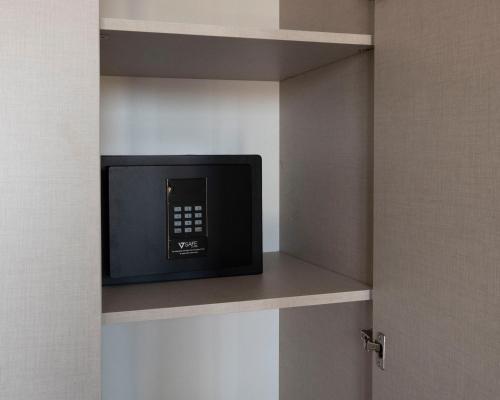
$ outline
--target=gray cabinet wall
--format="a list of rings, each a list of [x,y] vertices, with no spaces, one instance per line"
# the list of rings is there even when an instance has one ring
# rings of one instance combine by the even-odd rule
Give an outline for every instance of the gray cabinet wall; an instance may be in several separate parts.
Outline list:
[[[388,372],[374,369],[374,400],[454,400],[458,399],[489,400],[499,399],[500,386],[500,197],[500,3],[496,0],[423,0],[412,2],[401,0],[376,1],[375,30],[376,43],[375,64],[374,297],[374,328],[385,333],[389,337]]]

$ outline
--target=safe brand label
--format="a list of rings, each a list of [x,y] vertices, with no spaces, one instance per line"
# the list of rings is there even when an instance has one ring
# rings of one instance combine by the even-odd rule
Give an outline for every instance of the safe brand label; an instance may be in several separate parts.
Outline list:
[[[207,237],[197,237],[190,239],[178,239],[174,238],[170,241],[169,246],[169,258],[186,258],[200,256],[205,255],[207,251]]]

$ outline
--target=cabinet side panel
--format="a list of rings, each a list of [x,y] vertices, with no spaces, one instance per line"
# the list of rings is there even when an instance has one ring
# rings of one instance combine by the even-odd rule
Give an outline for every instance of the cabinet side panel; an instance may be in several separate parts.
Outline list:
[[[372,92],[373,85],[372,70],[372,52],[367,52],[281,83],[280,95],[280,249],[297,257],[367,283],[371,284],[372,168],[372,117],[373,113]]]
[[[100,260],[98,103],[99,99],[98,38],[98,0],[55,0],[49,2],[2,0],[0,16],[0,119],[1,123],[0,152],[0,398],[12,400],[86,400],[99,399],[100,385]]]
[[[280,29],[306,30],[332,32],[352,33],[361,34],[369,34],[373,32],[373,1],[367,0],[280,0],[279,9]]]
[[[359,331],[371,325],[371,302],[361,302],[280,310],[280,398],[290,400],[314,399],[319,400],[341,399],[346,400],[369,400],[371,396],[371,356],[363,351],[359,337]]]
[[[366,53],[349,58],[316,71],[281,82],[280,116],[280,249],[284,252],[367,283],[371,283],[372,157],[372,86],[372,53]],[[370,357],[363,352],[359,339],[359,329],[371,326],[370,303],[357,303],[301,309],[280,310],[280,396],[285,399],[322,399],[366,400],[370,398],[371,372]]]
[[[384,332],[388,338],[389,347],[386,373],[374,368],[374,400],[450,400],[463,399],[486,400],[498,399],[500,390],[500,159],[500,3],[496,0],[423,0],[416,2],[392,0],[377,2],[376,8],[375,109],[374,329]]]

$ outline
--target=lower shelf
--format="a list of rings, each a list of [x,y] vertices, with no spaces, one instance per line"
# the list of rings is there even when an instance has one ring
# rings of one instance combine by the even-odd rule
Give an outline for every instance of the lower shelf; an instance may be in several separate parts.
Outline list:
[[[239,312],[361,301],[371,300],[371,290],[369,286],[344,276],[316,266],[285,254],[277,252],[264,254],[264,271],[262,275],[256,275],[144,284],[108,287],[103,287],[102,298],[102,324],[122,323]]]

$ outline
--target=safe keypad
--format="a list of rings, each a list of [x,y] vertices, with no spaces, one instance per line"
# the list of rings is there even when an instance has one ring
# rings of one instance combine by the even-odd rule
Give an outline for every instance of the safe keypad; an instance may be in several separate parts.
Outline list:
[[[203,206],[199,205],[194,205],[192,206],[176,206],[173,208],[174,214],[174,228],[173,230],[174,234],[186,234],[193,233],[193,225],[194,227],[194,233],[202,233],[204,229]],[[191,213],[194,209],[195,213]]]

